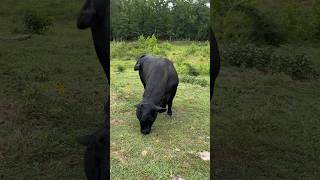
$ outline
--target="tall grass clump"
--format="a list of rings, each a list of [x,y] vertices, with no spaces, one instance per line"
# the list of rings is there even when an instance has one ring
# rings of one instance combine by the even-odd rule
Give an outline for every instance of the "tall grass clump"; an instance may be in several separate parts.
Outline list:
[[[267,72],[278,73],[283,73],[289,75],[292,79],[299,80],[314,79],[318,78],[318,74],[315,69],[314,65],[311,61],[307,56],[303,54],[290,56],[280,56],[275,54],[272,48],[268,47],[258,47],[251,44],[243,45],[235,44],[223,47],[222,54],[222,58],[226,61],[232,66],[240,67],[245,68],[255,68],[258,70]]]
[[[209,85],[207,81],[206,80],[201,78],[197,78],[193,76],[187,75],[185,75],[181,77],[180,80],[181,82],[186,83],[200,85],[201,87],[205,87]]]
[[[24,31],[31,34],[45,34],[47,31],[48,33],[49,28],[53,26],[53,17],[48,15],[46,12],[32,9],[29,9],[24,11],[23,19]]]

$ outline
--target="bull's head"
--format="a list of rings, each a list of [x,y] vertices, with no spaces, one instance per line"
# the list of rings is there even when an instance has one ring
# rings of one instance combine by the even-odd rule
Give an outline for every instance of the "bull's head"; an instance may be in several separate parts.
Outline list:
[[[145,134],[149,134],[151,132],[151,128],[156,118],[158,113],[162,113],[166,111],[166,108],[163,108],[159,106],[155,105],[151,103],[141,103],[137,105],[136,106],[136,115],[139,120],[140,123],[141,133]]]

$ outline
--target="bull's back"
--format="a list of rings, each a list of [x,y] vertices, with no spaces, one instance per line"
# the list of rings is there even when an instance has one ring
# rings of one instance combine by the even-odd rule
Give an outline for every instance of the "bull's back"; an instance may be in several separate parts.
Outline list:
[[[153,94],[156,96],[161,94],[161,96],[165,96],[172,91],[174,91],[177,87],[179,82],[178,77],[178,75],[174,67],[172,62],[170,60],[162,58],[152,58],[144,62],[140,78],[144,79],[147,88],[144,90],[149,91],[150,89],[153,91],[157,91]]]

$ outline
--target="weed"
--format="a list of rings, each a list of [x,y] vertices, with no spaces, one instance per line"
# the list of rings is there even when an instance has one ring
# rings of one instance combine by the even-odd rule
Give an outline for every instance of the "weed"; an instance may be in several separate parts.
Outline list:
[[[181,82],[186,83],[200,85],[200,86],[205,87],[209,85],[207,81],[205,79],[197,78],[193,77],[195,76],[184,75],[186,76],[182,76],[180,79]]]
[[[124,72],[125,71],[125,67],[121,65],[118,65],[117,68],[118,72]]]
[[[33,34],[45,34],[53,24],[53,17],[47,15],[47,13],[41,11],[35,10],[27,10],[24,12],[23,21],[24,27],[26,32]]]

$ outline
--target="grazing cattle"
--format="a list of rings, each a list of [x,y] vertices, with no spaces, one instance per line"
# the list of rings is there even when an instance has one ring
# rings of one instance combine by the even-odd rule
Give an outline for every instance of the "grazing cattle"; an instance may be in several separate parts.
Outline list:
[[[108,50],[109,48],[109,35],[107,29],[109,25],[109,15],[108,0],[87,0],[83,6],[77,21],[77,27],[80,29],[85,29],[91,27],[92,35],[96,52],[97,55],[102,66],[109,82],[110,79],[110,73],[109,57],[110,55]]]
[[[216,39],[212,30],[211,28],[210,31],[210,99],[211,101],[214,91],[214,89],[215,81],[219,73],[220,69],[220,58],[218,46]]]
[[[152,126],[156,118],[158,113],[162,113],[166,111],[166,105],[168,105],[168,109],[167,113],[170,117],[172,114],[172,102],[176,93],[177,87],[179,82],[177,73],[171,61],[167,59],[154,57],[147,55],[142,55],[138,60],[134,68],[135,71],[139,70],[139,75],[144,88],[143,100],[136,106],[136,115],[140,122],[141,133],[145,134],[149,134]]]

